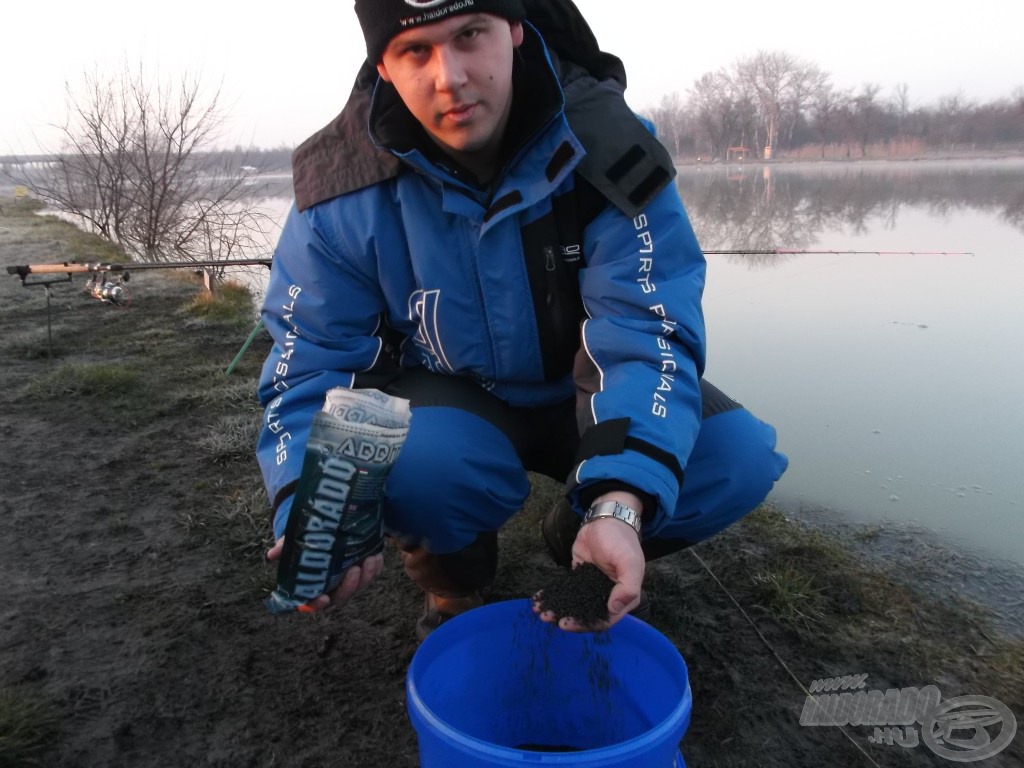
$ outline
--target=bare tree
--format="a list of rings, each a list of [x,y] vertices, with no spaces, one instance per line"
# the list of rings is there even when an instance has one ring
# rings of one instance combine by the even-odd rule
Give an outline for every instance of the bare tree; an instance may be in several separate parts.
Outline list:
[[[95,74],[86,76],[79,95],[66,84],[67,117],[60,127],[61,145],[57,154],[50,149],[43,151],[55,155],[44,166],[31,166],[22,178],[11,174],[14,180],[27,186],[39,197],[72,216],[91,230],[112,241],[119,241],[128,206],[127,202],[130,174],[128,159],[131,137],[125,114],[118,114],[117,101],[120,95],[117,81],[102,80]]]
[[[739,60],[735,66],[737,77],[752,88],[757,100],[761,118],[765,129],[764,154],[770,156],[772,149],[777,146],[785,105],[792,101],[796,92],[801,91],[801,100],[806,98],[803,94],[807,90],[802,85],[811,66],[782,51],[770,52],[760,51],[752,57]]]
[[[910,111],[909,89],[906,82],[897,85],[894,89],[892,101],[892,109],[894,110],[896,119],[896,133],[897,137],[902,136],[905,129],[906,121]]]
[[[756,147],[761,146],[760,132],[761,126],[756,95],[751,85],[735,75],[730,80],[730,97],[733,101],[736,118],[736,134],[735,141],[738,146],[743,147],[750,145]]]
[[[1011,108],[1016,117],[1024,117],[1024,86],[1018,86],[1012,91],[1010,98]]]
[[[817,65],[809,62],[799,62],[792,75],[783,103],[783,116],[785,124],[785,132],[786,146],[791,148],[794,144],[794,135],[797,127],[805,118],[805,114],[822,82],[827,81],[828,77]]]
[[[133,71],[126,66],[117,76],[103,77],[96,72],[85,76],[82,88],[66,87],[66,118],[59,127],[60,147],[48,150],[54,160],[25,174],[21,181],[42,200],[75,218],[89,229],[121,245],[132,256],[152,261],[179,260],[219,260],[268,242],[269,220],[251,200],[248,173],[235,155],[214,151],[225,117],[219,106],[219,92],[204,98],[198,78],[187,74],[177,82],[150,83],[141,66]]]
[[[732,80],[724,70],[706,74],[696,81],[689,91],[698,127],[710,155],[716,158],[723,157],[740,123],[740,114],[735,86]]]
[[[861,86],[861,90],[853,97],[852,102],[853,111],[852,116],[853,126],[858,138],[861,151],[861,157],[866,157],[868,145],[872,139],[881,114],[881,108],[876,98],[881,88],[878,84],[866,83]]]
[[[659,136],[676,158],[682,156],[682,144],[687,122],[686,106],[678,92],[674,92],[668,95],[663,96],[658,105],[652,112],[651,116],[656,126]]]
[[[961,90],[957,92],[941,97],[935,110],[939,126],[939,133],[944,144],[951,149],[957,144],[966,141],[970,132],[970,118],[976,107],[972,100],[968,99]]]
[[[820,140],[820,153],[821,159],[825,159],[825,151],[840,112],[849,99],[849,95],[836,90],[829,80],[827,76],[823,76],[818,82],[813,94],[810,105],[815,130]]]

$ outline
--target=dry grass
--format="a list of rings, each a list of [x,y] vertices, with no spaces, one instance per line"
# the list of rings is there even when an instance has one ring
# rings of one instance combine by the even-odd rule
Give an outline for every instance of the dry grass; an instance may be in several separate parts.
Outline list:
[[[226,323],[245,327],[253,321],[254,310],[251,292],[244,286],[230,280],[218,284],[213,292],[203,291],[197,294],[185,310],[195,318],[202,318],[210,321]]]
[[[209,454],[213,461],[219,463],[244,460],[252,457],[261,426],[261,420],[258,414],[243,412],[241,413],[231,413],[220,416],[207,433],[199,438],[197,442],[198,447]]]
[[[0,768],[25,768],[44,765],[43,758],[57,730],[57,719],[49,703],[38,694],[24,687],[11,687],[0,691]]]
[[[115,363],[98,363],[96,364],[74,364],[64,365],[27,383],[19,392],[18,399],[35,400],[51,400],[72,397],[95,397],[108,398],[136,394],[140,388],[141,378],[139,373],[135,368]]]

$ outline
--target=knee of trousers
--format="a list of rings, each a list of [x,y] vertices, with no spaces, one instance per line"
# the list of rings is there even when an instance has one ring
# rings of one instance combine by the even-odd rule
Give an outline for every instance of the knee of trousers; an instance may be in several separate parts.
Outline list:
[[[529,479],[509,439],[489,422],[460,409],[447,407],[422,407],[414,409],[408,436],[387,479],[384,504],[385,531],[403,547],[420,547],[433,554],[450,554],[474,544],[482,533],[495,532],[522,507],[530,491]]]
[[[686,467],[684,482],[673,519],[658,533],[659,537],[684,540],[695,543],[715,534],[750,512],[762,502],[789,465],[787,457],[776,450],[776,432],[772,426],[758,419],[745,409],[739,408],[708,417],[702,423],[699,435]]]

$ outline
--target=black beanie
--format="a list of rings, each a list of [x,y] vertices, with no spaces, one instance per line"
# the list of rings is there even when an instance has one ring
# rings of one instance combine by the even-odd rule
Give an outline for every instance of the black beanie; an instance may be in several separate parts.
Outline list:
[[[391,39],[404,30],[427,24],[438,22],[458,14],[483,13],[499,16],[512,21],[520,21],[526,16],[522,0],[355,0],[355,9],[366,42],[367,56],[371,64],[378,63]]]

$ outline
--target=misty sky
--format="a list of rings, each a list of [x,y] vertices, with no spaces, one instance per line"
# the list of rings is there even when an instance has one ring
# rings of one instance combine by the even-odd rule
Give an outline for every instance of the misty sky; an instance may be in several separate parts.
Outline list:
[[[64,83],[81,84],[83,70],[114,73],[125,63],[145,62],[148,73],[176,79],[185,70],[200,74],[209,91],[221,87],[223,104],[231,114],[223,145],[292,146],[330,120],[342,107],[365,51],[350,0],[304,3],[222,3],[184,0],[158,6],[121,0],[6,3],[0,13],[4,62],[0,82],[0,154],[33,152],[55,139],[47,124],[60,122],[64,114]],[[661,0],[577,0],[603,47],[623,58],[631,81],[626,95],[635,110],[654,106],[663,95],[676,91],[683,95],[697,77],[763,50],[781,50],[811,62],[832,74],[835,86],[854,89],[867,82],[881,85],[880,97],[889,98],[898,83],[907,83],[912,105],[935,103],[942,96],[959,93],[981,102],[1007,96],[1024,84],[1024,0],[980,0],[955,6],[918,0],[862,0],[845,4],[791,0],[780,3]]]

